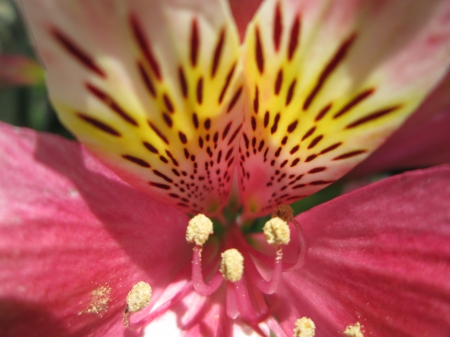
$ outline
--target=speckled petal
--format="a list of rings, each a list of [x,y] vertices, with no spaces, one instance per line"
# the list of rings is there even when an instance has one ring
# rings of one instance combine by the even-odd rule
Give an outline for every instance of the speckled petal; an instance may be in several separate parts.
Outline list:
[[[245,58],[246,84],[251,97],[244,123],[240,152],[240,186],[248,217],[270,213],[274,207],[282,203],[289,203],[311,194],[335,181],[364,159],[386,139],[422,101],[426,95],[445,74],[450,58],[450,2],[437,0],[428,2],[403,0],[395,1],[289,1],[269,0],[264,2],[247,31],[245,43]]]
[[[48,72],[47,78],[51,99],[62,121],[86,146],[124,179],[155,197],[192,213],[201,212],[211,214],[217,212],[226,201],[229,192],[243,115],[241,110],[244,93],[240,68],[239,38],[226,3],[220,0],[94,1],[79,0],[74,1],[40,0],[36,1],[23,1],[22,5],[38,50]]]

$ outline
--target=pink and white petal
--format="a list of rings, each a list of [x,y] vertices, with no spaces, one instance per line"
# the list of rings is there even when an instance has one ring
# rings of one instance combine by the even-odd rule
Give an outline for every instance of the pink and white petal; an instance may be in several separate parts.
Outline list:
[[[352,176],[359,176],[394,169],[400,169],[438,165],[439,164],[450,163],[450,119],[450,72],[436,89],[431,93],[420,107],[391,138],[378,149],[366,160],[355,168],[351,173]]]
[[[0,329],[2,336],[131,336],[136,334],[125,329],[122,320],[126,306],[125,299],[128,292],[136,282],[145,281],[151,285],[156,300],[184,265],[188,263],[190,248],[185,243],[185,229],[188,220],[187,216],[173,208],[156,201],[125,183],[100,163],[78,144],[58,137],[0,124],[0,163],[2,170],[0,177]]]
[[[217,212],[226,201],[234,168],[234,157],[237,150],[238,135],[241,127],[244,92],[242,84],[239,37],[227,4],[219,0],[163,0],[155,1],[145,0],[94,2],[85,0],[75,1],[38,0],[21,2],[40,56],[46,66],[50,97],[63,123],[93,152],[125,180],[149,193],[154,197],[193,213],[203,212],[210,214]]]
[[[442,0],[427,2],[402,0],[394,1],[365,1],[355,0],[342,2],[328,1],[284,1],[270,0],[264,2],[248,29],[245,42],[244,62],[246,73],[246,85],[251,96],[245,119],[240,149],[240,183],[247,215],[254,216],[268,213],[277,205],[291,202],[315,192],[341,177],[378,147],[415,109],[445,74],[450,60],[450,2]]]
[[[273,299],[276,315],[287,333],[293,330],[295,319],[305,316],[312,318],[316,325],[318,336],[335,336],[341,334],[347,326],[360,322],[365,336],[446,336],[450,334],[450,209],[447,204],[450,197],[450,166],[443,166],[425,170],[412,172],[396,176],[349,193],[304,213],[296,218],[302,227],[308,247],[307,259],[303,268],[284,274],[284,282]]]
[[[0,86],[11,85],[27,85],[40,83],[44,81],[44,73],[42,68],[37,62],[22,55],[8,54],[0,54]]]

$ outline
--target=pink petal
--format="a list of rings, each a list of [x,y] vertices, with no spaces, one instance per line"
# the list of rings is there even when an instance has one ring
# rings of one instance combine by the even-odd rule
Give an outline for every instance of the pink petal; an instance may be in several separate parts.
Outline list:
[[[20,85],[37,84],[44,81],[44,74],[43,70],[38,63],[22,55],[10,55],[4,54],[0,56],[0,85]]]
[[[395,169],[402,169],[416,167],[430,166],[445,163],[450,163],[450,75],[449,72],[446,77],[442,82],[424,102],[421,106],[394,135],[365,161],[350,173],[353,175],[366,175],[371,173]]]
[[[238,0],[229,0],[229,5],[236,23],[241,40],[245,39],[244,38],[247,26],[250,21],[260,5],[263,0],[244,0],[246,1]]]
[[[21,2],[39,53],[46,67],[50,97],[63,124],[98,157],[125,180],[155,197],[191,213],[215,214],[227,201],[238,147],[245,93],[242,88],[239,37],[226,2],[215,0],[180,0],[158,1],[141,0],[96,2],[81,0],[71,1],[38,0]]]
[[[450,165],[399,175],[342,196],[298,216],[297,219],[302,226],[308,246],[308,254],[305,266],[285,275],[285,282],[273,300],[273,305],[278,307],[275,313],[288,333],[292,330],[295,319],[305,316],[312,318],[316,325],[318,336],[336,336],[342,334],[346,326],[359,322],[363,326],[364,336],[450,336],[450,209],[448,205],[450,198]]]
[[[77,144],[58,137],[0,124],[0,164],[2,168],[0,179],[0,327],[1,336],[130,336],[135,334],[125,331],[122,321],[127,293],[136,282],[144,281],[152,285],[155,300],[188,260],[190,248],[185,242],[184,234],[188,219],[184,214],[170,207],[155,201],[123,182]]]

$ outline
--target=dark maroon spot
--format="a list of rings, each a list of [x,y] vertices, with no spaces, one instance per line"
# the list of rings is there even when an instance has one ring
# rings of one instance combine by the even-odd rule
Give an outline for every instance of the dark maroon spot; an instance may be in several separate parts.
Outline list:
[[[316,128],[314,125],[310,130],[309,129],[302,138],[302,141],[306,139],[312,135],[316,129]]]
[[[185,75],[182,67],[180,65],[178,73],[179,77],[180,87],[183,94],[184,98],[187,98],[188,92],[188,87]]]
[[[269,121],[270,116],[269,111],[266,111],[264,118],[264,128],[267,128]]]
[[[185,148],[184,149],[184,154],[186,159],[189,159],[190,153],[189,155],[189,151]]]
[[[343,154],[337,157],[333,158],[333,160],[340,160],[350,158],[367,152],[367,150],[356,150],[358,151],[354,151]]]
[[[252,139],[252,147],[254,148],[256,144],[256,139],[254,136]]]
[[[253,109],[255,114],[258,114],[259,106],[259,91],[257,86],[255,86],[255,96],[253,102]]]
[[[221,93],[219,97],[219,104],[221,104],[228,88],[234,73],[236,64],[235,62],[230,70],[230,71],[228,74],[223,87]]]
[[[280,166],[280,168],[283,168],[288,162],[288,160],[286,160],[282,162]]]
[[[164,103],[166,107],[169,111],[170,113],[174,113],[174,107],[169,97],[165,94],[163,96]]]
[[[310,149],[314,147],[323,139],[323,135],[318,135],[320,136],[315,137],[311,142],[308,147],[308,149]]]
[[[199,140],[199,147],[202,148],[203,148],[204,142],[202,137],[200,135],[198,142]]]
[[[172,188],[168,185],[154,182],[149,182],[150,185],[158,188],[168,190]]]
[[[294,146],[290,151],[290,154],[294,154],[295,153],[299,150],[300,146],[298,145]]]
[[[150,167],[150,164],[144,160],[137,157],[136,157],[129,155],[122,155],[122,159],[123,158],[138,165],[143,167],[148,168]]]
[[[153,170],[153,171],[155,174],[156,175],[160,177],[166,181],[167,182],[171,183],[174,181],[162,173],[157,170]]]
[[[103,122],[99,121],[99,120],[89,116],[82,113],[77,113],[76,115],[84,121],[98,129],[109,134],[117,137],[121,137],[121,134],[116,130]]]
[[[232,135],[228,143],[229,146],[234,140],[242,127],[242,123],[235,131]]]
[[[173,198],[177,198],[176,199],[180,198],[177,194],[171,193],[168,195]]]
[[[367,90],[359,94],[355,97],[348,103],[336,113],[333,117],[335,119],[341,116],[350,110],[361,102],[368,97],[374,93],[375,89],[371,89]]]
[[[297,14],[297,16],[291,29],[290,34],[289,44],[288,51],[288,60],[290,61],[292,58],[297,48],[299,40],[300,26],[300,18]]]
[[[133,33],[139,46],[155,76],[161,81],[162,78],[159,66],[153,54],[147,39],[144,35],[144,33],[135,16],[131,14],[130,18],[130,22],[132,27]]]
[[[252,116],[251,119],[252,130],[255,131],[256,129],[256,120],[254,116]]]
[[[209,130],[211,126],[211,120],[208,118],[207,118],[204,123],[204,126],[206,130]]]
[[[286,136],[282,139],[281,144],[284,145],[285,145],[288,139],[288,137]]]
[[[249,147],[249,141],[247,136],[244,132],[243,135],[243,136],[245,143],[245,145],[248,150]]]
[[[261,74],[263,73],[264,69],[264,59],[261,41],[260,38],[259,28],[257,26],[255,29],[255,37],[256,41],[255,48],[255,54],[257,66],[260,73]]]
[[[192,22],[191,36],[190,45],[191,48],[190,53],[190,58],[191,64],[194,68],[196,66],[198,58],[199,44],[200,44],[198,30],[197,20],[195,17]]]
[[[274,90],[276,95],[278,95],[281,89],[281,87],[283,79],[283,73],[282,69],[280,69],[277,75],[276,82],[275,81],[275,86]]]
[[[274,122],[271,128],[271,134],[273,134],[277,131],[278,123],[280,119],[280,113],[277,113],[275,117]]]
[[[166,124],[171,128],[173,124],[172,120],[168,114],[164,113],[163,114],[163,118]]]
[[[225,36],[225,28],[222,28],[214,53],[214,54],[211,71],[211,76],[213,79],[215,75],[218,67],[222,52]]]
[[[179,166],[178,162],[177,161],[174,157],[170,151],[167,150],[165,151],[166,153],[169,157],[175,166]]]
[[[304,184],[299,184],[294,186],[293,185],[292,189],[296,189],[301,188],[307,186]]]
[[[326,148],[320,152],[320,154],[324,154],[333,150],[339,147],[342,143],[343,142],[338,142],[340,143],[336,143]]]
[[[100,89],[91,84],[87,83],[85,85],[88,90],[92,94],[100,100],[113,111],[118,115],[125,121],[132,125],[137,126],[138,126],[138,124],[135,119],[134,119],[119,106],[117,102],[116,102],[107,94]]]
[[[180,131],[178,134],[179,134],[180,141],[184,144],[188,143],[187,142],[187,138],[185,134]]]
[[[230,148],[227,153],[225,158],[225,162],[226,160],[227,162],[230,157],[233,151],[233,148]]]
[[[167,164],[168,162],[168,161],[164,156],[160,156],[159,158],[163,163]]]
[[[308,156],[305,161],[305,162],[309,162],[315,159],[317,156],[318,155],[315,154]]]
[[[218,152],[217,159],[217,163],[220,164],[222,155],[222,151],[221,150]]]
[[[259,143],[258,151],[260,152],[262,149],[265,143],[264,140],[261,140],[260,145]]]
[[[150,92],[151,96],[155,98],[156,96],[156,91],[152,81],[151,80],[143,66],[141,62],[138,62],[138,66],[141,77],[148,91]]]
[[[53,27],[50,32],[57,41],[61,44],[64,49],[68,52],[83,65],[90,70],[94,72],[100,76],[106,79],[106,74],[95,62],[93,58],[78,46],[72,41],[64,34],[57,29]]]
[[[158,154],[158,150],[152,145],[149,143],[144,141],[143,144],[149,151],[153,153]]]
[[[242,92],[242,85],[236,92],[229,104],[228,106],[227,113],[229,113],[233,108],[237,102]]]
[[[213,135],[213,139],[214,143],[217,143],[219,135],[218,132],[215,132],[214,137]]]
[[[292,133],[296,128],[298,124],[298,121],[297,120],[293,122],[288,126],[287,131],[290,133]]]
[[[180,173],[174,168],[173,167],[172,171],[176,176],[180,176]]]
[[[275,12],[274,23],[273,37],[275,50],[278,52],[280,44],[282,31],[282,20],[281,16],[280,3],[278,2],[276,6]]]
[[[319,77],[315,86],[305,101],[303,106],[303,110],[307,110],[318,93],[326,81],[329,76],[343,60],[347,54],[356,37],[356,34],[352,34],[347,40],[345,40],[342,44],[338,50],[333,57],[326,66]]]
[[[366,123],[375,120],[392,112],[402,107],[402,105],[398,105],[393,107],[388,108],[375,112],[374,112],[359,119],[346,126],[346,130]]]
[[[314,181],[309,183],[309,185],[325,185],[333,183],[335,181],[326,181],[321,180],[317,181]]]
[[[224,129],[222,137],[223,141],[224,140],[229,132],[230,128],[231,128],[232,122],[230,121],[226,126]]]
[[[292,99],[294,92],[294,91],[296,84],[296,79],[294,79],[291,84],[288,90],[288,93],[287,93],[285,105],[288,106],[290,103]]]
[[[196,97],[197,99],[197,103],[201,105],[203,100],[203,79],[201,76],[197,83],[197,93]]]
[[[312,174],[321,172],[327,169],[325,168],[327,167],[318,167],[314,168],[309,171],[308,170],[308,174]]]
[[[169,144],[168,140],[163,134],[152,122],[148,121],[148,123],[151,128],[164,143]]]
[[[297,158],[291,163],[290,167],[293,167],[297,165],[300,160],[301,159]]]
[[[193,113],[192,119],[193,117],[193,123],[195,128],[198,129],[199,125],[199,123],[198,118],[196,113]]]
[[[315,121],[317,122],[321,120],[331,108],[332,107],[332,103],[329,103],[328,105],[321,109],[317,116],[316,115]]]

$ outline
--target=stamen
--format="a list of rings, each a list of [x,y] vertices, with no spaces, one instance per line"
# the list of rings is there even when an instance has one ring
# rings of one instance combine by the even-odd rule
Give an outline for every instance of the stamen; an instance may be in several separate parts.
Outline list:
[[[316,328],[314,323],[310,318],[306,317],[302,317],[302,318],[296,320],[295,324],[294,333],[293,337],[314,337],[315,335],[315,328]]]
[[[150,285],[146,282],[140,281],[133,286],[131,290],[128,294],[126,299],[128,312],[134,313],[139,311],[148,306],[151,300],[152,296],[152,289]]]
[[[203,246],[203,245],[208,239],[211,234],[213,234],[213,223],[209,218],[202,214],[198,214],[190,220],[187,229],[186,236],[186,240],[190,243],[194,243],[199,246]]]
[[[220,271],[222,274],[224,279],[234,283],[238,281],[242,278],[244,269],[244,259],[241,253],[236,249],[232,248],[227,250],[221,254],[222,259],[221,264]]]
[[[281,245],[287,245],[290,240],[290,230],[287,222],[278,217],[275,217],[266,222],[263,228],[263,231],[267,241],[271,245],[277,247]]]
[[[355,323],[357,324],[347,326],[344,332],[344,335],[348,337],[364,337],[364,336],[361,330],[361,326],[359,322]]]

